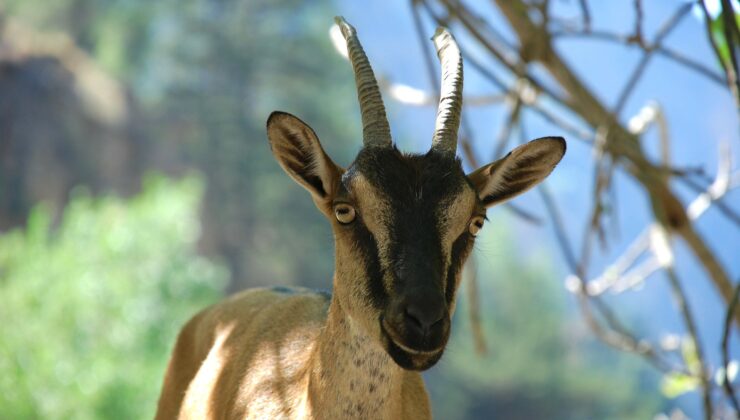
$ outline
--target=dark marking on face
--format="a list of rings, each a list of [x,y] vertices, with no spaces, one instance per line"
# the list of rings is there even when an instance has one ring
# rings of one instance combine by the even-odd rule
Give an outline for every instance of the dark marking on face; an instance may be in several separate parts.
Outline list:
[[[469,183],[457,158],[431,151],[423,155],[406,155],[393,148],[382,149],[370,148],[362,150],[346,175],[349,179],[356,173],[360,172],[375,189],[382,192],[385,200],[391,208],[387,220],[381,221],[387,226],[389,247],[390,273],[393,278],[394,287],[417,282],[437,281],[439,287],[443,287],[444,252],[441,247],[442,228],[441,224],[449,199],[459,194]],[[369,277],[368,293],[376,299],[377,309],[383,308],[390,291],[386,291],[384,286],[373,280],[379,277]],[[359,223],[355,235],[366,244],[365,236],[372,235]],[[377,255],[377,242],[371,245],[373,256]]]
[[[452,246],[452,250],[451,254],[450,263],[447,274],[445,296],[448,307],[451,305],[454,299],[457,286],[457,279],[462,269],[462,265],[467,258],[471,250],[473,242],[473,239],[470,234],[466,231],[456,239]]]
[[[377,309],[382,309],[388,298],[388,293],[382,284],[383,272],[380,262],[377,242],[372,234],[362,222],[362,218],[359,214],[352,230],[353,238],[364,262],[363,266],[365,267],[367,280],[365,289],[372,306]]]

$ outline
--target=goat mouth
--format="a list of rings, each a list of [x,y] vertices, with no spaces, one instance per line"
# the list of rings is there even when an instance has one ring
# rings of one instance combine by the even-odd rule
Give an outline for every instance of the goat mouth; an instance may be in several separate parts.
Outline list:
[[[380,322],[380,329],[385,343],[386,351],[396,363],[401,367],[408,370],[423,371],[433,366],[441,357],[444,351],[444,345],[439,348],[432,350],[421,350],[412,348],[402,343],[400,339],[395,336],[393,329],[386,326],[384,321],[381,317]]]
[[[398,337],[392,328],[387,325],[384,319],[381,319],[381,328],[383,332],[393,343],[406,352],[415,355],[422,355],[427,356],[434,355],[438,353],[444,349],[444,345],[432,350],[426,350],[416,349],[403,344],[402,340]]]

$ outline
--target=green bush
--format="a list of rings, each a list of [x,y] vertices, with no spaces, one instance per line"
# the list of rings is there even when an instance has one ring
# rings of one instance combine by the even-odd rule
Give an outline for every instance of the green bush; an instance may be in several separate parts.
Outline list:
[[[198,310],[220,297],[227,278],[227,270],[197,255],[195,245],[199,232],[197,211],[204,188],[196,177],[174,182],[160,177],[148,177],[140,195],[128,200],[114,197],[94,198],[83,192],[76,192],[57,227],[53,228],[50,214],[40,205],[31,213],[26,230],[15,230],[0,237],[0,408],[0,417],[11,419],[35,418],[126,419],[152,418],[169,352],[179,327]]]

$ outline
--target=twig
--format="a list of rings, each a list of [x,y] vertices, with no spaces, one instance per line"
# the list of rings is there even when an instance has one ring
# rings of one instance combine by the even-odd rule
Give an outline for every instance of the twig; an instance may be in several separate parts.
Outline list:
[[[523,72],[520,65],[508,61],[513,59],[505,57],[505,53],[501,52],[491,43],[484,38],[480,32],[476,31],[473,35],[477,35],[477,39],[508,69],[527,81],[537,93],[543,92],[557,103],[567,105],[564,98],[558,96],[551,90],[542,88],[542,84],[530,75]],[[536,103],[528,103],[528,107],[549,122],[557,126],[575,138],[589,143],[592,138],[592,134],[569,123]],[[460,49],[465,59],[465,63],[503,92],[507,92],[509,89],[506,84],[490,70],[490,66],[484,65],[473,56],[467,53],[465,48],[461,44]],[[435,14],[426,0],[422,0],[421,4],[432,19],[440,24],[445,24],[446,20]],[[473,30],[465,24],[470,24],[470,18],[462,22],[468,30]],[[461,9],[457,8],[449,11],[452,16]],[[453,7],[446,4],[448,8]]]
[[[566,262],[571,271],[577,274],[569,278],[576,281],[575,285],[568,285],[568,289],[579,297],[579,306],[588,326],[599,339],[606,344],[620,350],[637,354],[641,356],[649,363],[663,372],[684,371],[680,368],[672,366],[657,353],[653,346],[643,340],[639,340],[623,326],[605,303],[600,300],[598,296],[589,296],[583,274],[585,268],[579,266],[572,248],[567,238],[560,214],[545,183],[537,188],[541,196],[554,227],[557,241]],[[607,323],[610,329],[608,330],[601,326],[591,310],[592,303]]]
[[[439,98],[438,93],[431,93],[427,91],[409,86],[404,84],[389,82],[381,76],[379,76],[378,84],[383,91],[387,93],[393,99],[405,105],[421,107],[430,106],[437,106]],[[486,95],[471,96],[466,98],[465,103],[466,107],[486,106],[503,102],[506,98],[506,95],[500,94],[490,94]]]
[[[425,58],[425,62],[429,79],[429,83],[435,93],[435,97],[439,95],[436,83],[436,74],[434,60],[430,49],[425,46],[429,43],[425,38],[423,25],[414,5],[416,1],[411,0],[411,5],[415,23],[415,28],[420,45],[421,51]],[[472,132],[467,122],[467,118],[463,114],[462,121],[463,130],[467,135],[462,137],[460,144],[465,157],[473,170],[480,166],[472,150],[469,139],[472,137]],[[504,207],[518,217],[529,223],[538,224],[542,224],[539,218],[525,210],[511,203],[505,203]],[[497,79],[496,76],[490,73],[490,80],[492,80],[504,90],[505,84]],[[470,105],[470,100],[466,100],[466,106]],[[467,56],[465,61],[471,61]],[[428,11],[431,15],[431,10]]]
[[[659,222],[680,235],[685,241],[708,275],[710,280],[725,302],[729,302],[732,294],[732,283],[723,266],[711,251],[703,238],[697,234],[688,220],[681,202],[665,181],[658,168],[648,159],[635,136],[625,129],[581,80],[553,47],[551,40],[531,19],[527,12],[527,5],[521,0],[493,0],[521,41],[520,45],[531,48],[530,57],[540,63],[560,86],[569,95],[563,103],[577,114],[593,128],[604,126],[609,127],[609,136],[606,147],[607,152],[613,155],[643,187],[648,192],[653,215]],[[740,325],[740,313],[734,318]]]
[[[657,53],[663,56],[687,67],[703,75],[712,81],[723,86],[726,86],[726,79],[720,76],[709,68],[698,62],[684,56],[678,52],[666,47],[661,47],[656,49]]]
[[[471,169],[476,169],[480,166],[477,158],[476,158],[469,140],[471,131],[467,125],[467,120],[464,114],[461,120],[463,129],[466,134],[460,137],[460,147],[464,158],[468,163]],[[510,211],[515,215],[525,221],[537,225],[541,225],[542,221],[540,217],[536,216],[528,211],[516,205],[511,202],[503,203],[503,207]]]
[[[737,46],[740,41],[740,34],[736,22],[736,16],[730,0],[721,0],[722,8],[721,16],[723,21],[725,40],[726,40],[731,62],[735,77],[734,81],[736,86],[736,90],[740,92],[740,80],[738,76],[740,72],[738,68]]]
[[[733,313],[736,309],[738,305],[738,301],[740,297],[740,282],[738,282],[733,295],[733,298],[727,310],[724,323],[722,342],[722,356],[724,371],[723,388],[735,411],[737,418],[740,418],[740,407],[729,377],[728,378],[729,356],[729,343],[730,327],[733,317]]]
[[[483,331],[480,313],[480,296],[475,257],[473,254],[466,264],[466,272],[468,276],[466,283],[467,296],[469,308],[468,312],[475,349],[477,354],[483,357],[487,352],[487,346],[485,336]]]
[[[643,18],[643,11],[642,7],[641,0],[634,0],[635,18],[635,27],[633,36],[635,40],[639,45],[644,46],[644,39],[642,30]]]
[[[457,7],[449,0],[440,0],[446,7],[451,16],[456,17],[466,28],[474,38],[500,62],[512,72],[518,76],[524,78],[528,81],[539,91],[545,93],[554,100],[561,103],[566,104],[570,102],[569,98],[559,95],[536,78],[525,71],[523,67],[513,58],[513,54],[507,51],[503,51],[502,45],[496,43],[482,34],[469,17],[465,14],[460,12],[461,7]],[[429,9],[435,20],[440,20]],[[421,3],[426,4],[426,0]]]
[[[724,87],[727,86],[726,78],[714,71],[710,68],[702,63],[687,57],[676,51],[663,45],[656,45],[652,44],[639,46],[628,36],[601,30],[596,30],[582,31],[570,29],[552,31],[551,36],[554,39],[571,38],[584,38],[612,42],[620,45],[627,46],[637,47],[647,51],[651,51],[699,73],[715,83]]]
[[[541,106],[536,102],[531,102],[527,104],[529,109],[541,116],[545,120],[561,129],[571,136],[576,138],[585,142],[591,142],[593,138],[593,134],[591,132],[578,128],[552,112]],[[509,90],[505,83],[486,66],[482,64],[477,60],[466,53],[464,48],[461,46],[461,52],[465,58],[467,64],[488,80],[495,86],[503,91]]]
[[[579,3],[581,11],[583,22],[583,27],[586,32],[589,32],[591,29],[591,18],[589,8],[586,0],[579,0]]]
[[[717,209],[735,224],[740,228],[740,215],[724,203],[721,199],[717,198],[717,199],[712,200],[713,205],[717,207]],[[706,191],[702,186],[690,179],[686,177],[679,177],[678,180],[686,185],[695,191],[704,194]]]
[[[427,74],[429,85],[435,92],[439,91],[436,87],[437,83],[437,73],[435,70],[435,62],[430,49],[430,43],[428,42],[428,38],[425,34],[424,28],[418,10],[415,6],[416,0],[411,0],[410,4],[414,26],[419,44],[419,47],[423,57]],[[434,96],[438,96],[438,92],[437,94]]]
[[[646,50],[637,66],[630,77],[626,85],[623,89],[620,95],[614,110],[614,114],[620,114],[634,88],[641,77],[649,62],[655,50]],[[688,14],[693,7],[693,3],[685,3],[679,7],[675,13],[664,24],[656,35],[653,45],[660,46],[664,38],[674,29],[684,16]],[[636,8],[638,11],[638,19],[641,25],[641,17],[640,0],[635,0]],[[641,33],[634,35],[641,37]],[[642,41],[637,41],[642,45]]]
[[[690,338],[693,344],[699,364],[698,368],[698,372],[691,372],[699,377],[702,387],[702,392],[704,408],[704,415],[706,420],[711,420],[713,412],[711,396],[712,388],[710,375],[707,370],[706,360],[700,340],[693,313],[686,299],[686,295],[676,274],[672,267],[667,267],[665,271],[670,285],[680,314],[684,321]]]
[[[555,204],[549,189],[545,183],[541,183],[537,189],[544,203],[554,227],[557,240],[564,258],[570,269],[574,273],[578,272],[578,264],[573,250],[569,243],[564,227],[561,216]]]
[[[513,102],[510,108],[508,116],[505,123],[502,127],[495,141],[495,147],[493,155],[494,160],[501,158],[505,152],[510,136],[514,127],[518,122],[523,102],[519,94],[513,92],[509,97]]]
[[[674,366],[668,362],[655,350],[654,346],[643,340],[639,340],[625,330],[620,331],[616,329],[606,330],[601,326],[591,310],[590,304],[593,303],[602,314],[610,325],[616,325],[614,316],[605,304],[597,297],[589,297],[581,291],[574,291],[578,298],[579,306],[588,326],[599,340],[608,345],[618,350],[635,354],[640,356],[651,365],[660,371],[665,373],[674,372],[689,374],[685,369],[679,366]],[[576,281],[583,286],[585,284],[582,280],[578,279]]]
[[[740,107],[740,87],[738,87],[738,81],[737,77],[738,75],[733,66],[728,65],[723,58],[712,32],[711,25],[712,19],[707,8],[704,0],[698,2],[701,7],[705,20],[705,30],[708,41],[714,52],[717,59],[725,70],[727,86],[728,86],[734,97],[736,102],[736,106]]]

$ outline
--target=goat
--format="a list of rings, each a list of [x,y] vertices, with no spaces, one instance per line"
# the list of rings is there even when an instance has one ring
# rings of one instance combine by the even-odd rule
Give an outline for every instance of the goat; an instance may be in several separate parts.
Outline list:
[[[374,74],[353,27],[340,17],[335,19],[345,39],[356,82],[363,127],[363,147],[347,170],[334,163],[323,149],[315,132],[295,115],[274,111],[267,120],[267,135],[275,158],[289,176],[310,192],[315,204],[331,223],[336,251],[332,294],[296,288],[262,288],[243,291],[195,315],[181,330],[166,373],[156,419],[254,418],[265,419],[288,418],[338,419],[343,418],[422,419],[431,417],[429,400],[420,372],[431,367],[441,358],[449,337],[461,269],[486,218],[486,209],[528,190],[548,176],[566,152],[565,140],[557,136],[537,139],[513,149],[509,154],[466,175],[456,154],[463,86],[462,61],[456,42],[448,31],[439,27],[433,39],[442,67],[441,93],[431,149],[425,154],[403,154],[393,144],[383,102]]]

